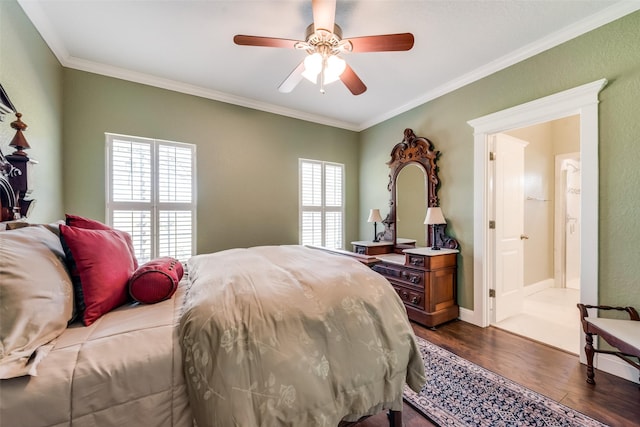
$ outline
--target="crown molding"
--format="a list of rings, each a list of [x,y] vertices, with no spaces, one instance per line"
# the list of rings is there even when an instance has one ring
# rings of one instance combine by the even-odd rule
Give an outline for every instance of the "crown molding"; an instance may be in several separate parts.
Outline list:
[[[640,9],[640,1],[624,0],[565,28],[461,76],[457,77],[409,102],[371,119],[360,123],[351,123],[254,100],[154,76],[84,60],[70,56],[38,2],[26,0],[16,0],[19,4],[61,64],[65,67],[135,82],[262,111],[329,126],[359,132],[410,110],[432,100],[561,44]]]
[[[446,83],[404,105],[394,109],[369,121],[362,123],[359,130],[363,130],[410,110],[423,104],[497,72],[536,55],[634,12],[640,10],[640,1],[627,0],[619,2],[599,12],[521,48],[513,52]]]
[[[72,57],[66,59],[62,65],[69,68],[138,83],[217,101],[293,118],[353,131],[357,131],[357,126],[354,124],[279,106],[259,101],[205,88],[147,74]]]
[[[358,124],[338,120],[276,105],[192,85],[143,73],[137,72],[77,58],[71,56],[54,29],[38,2],[22,0],[17,1],[60,63],[64,67],[120,79],[156,87],[231,104],[288,117],[352,131],[359,131]]]

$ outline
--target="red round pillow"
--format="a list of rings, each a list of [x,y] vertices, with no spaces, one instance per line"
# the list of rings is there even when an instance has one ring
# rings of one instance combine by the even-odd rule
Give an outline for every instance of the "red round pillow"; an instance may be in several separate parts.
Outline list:
[[[163,257],[148,262],[141,266],[134,272],[129,281],[129,292],[133,299],[141,303],[150,304],[159,302],[170,298],[175,292],[184,272],[182,264],[176,259],[169,257]]]

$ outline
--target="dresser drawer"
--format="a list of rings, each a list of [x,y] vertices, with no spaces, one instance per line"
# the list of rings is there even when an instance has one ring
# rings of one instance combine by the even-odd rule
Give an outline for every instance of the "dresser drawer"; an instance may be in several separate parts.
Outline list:
[[[442,268],[455,267],[457,264],[457,254],[449,254],[434,256],[428,256],[406,253],[406,265],[411,267],[422,268],[429,270],[433,270]]]
[[[413,289],[407,288],[398,283],[392,282],[391,283],[397,293],[405,304],[424,310],[424,293]]]
[[[389,279],[403,282],[406,285],[414,287],[418,289],[424,289],[424,271],[409,269],[403,266],[399,266],[383,262],[372,266],[373,270],[381,274]]]
[[[374,256],[377,255],[386,254],[392,252],[393,244],[389,243],[381,242],[382,243],[368,244],[370,245],[362,244],[353,244],[353,252],[357,253],[357,254]]]

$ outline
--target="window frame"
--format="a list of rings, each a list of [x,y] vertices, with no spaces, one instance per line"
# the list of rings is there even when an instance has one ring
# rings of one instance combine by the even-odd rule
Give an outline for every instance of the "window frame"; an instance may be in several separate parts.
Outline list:
[[[299,244],[303,245],[303,212],[321,212],[321,246],[326,246],[326,229],[327,221],[326,214],[329,212],[339,212],[341,215],[341,238],[340,247],[334,249],[344,249],[345,245],[345,226],[346,218],[345,197],[346,165],[341,163],[303,158],[299,158],[298,167],[299,195],[299,222],[298,226],[299,232]],[[317,164],[321,165],[321,197],[322,201],[320,206],[303,206],[303,197],[302,168],[304,163]],[[327,206],[326,177],[326,169],[328,165],[340,167],[341,171],[341,195],[340,206]]]
[[[190,211],[192,220],[191,225],[191,256],[196,254],[197,240],[197,175],[196,164],[197,146],[194,144],[105,132],[106,166],[106,222],[109,226],[113,226],[113,212],[118,210],[131,211],[141,210],[150,212],[151,220],[151,259],[159,258],[160,240],[160,211]],[[150,188],[151,194],[150,201],[113,201],[113,194],[112,176],[113,146],[113,140],[118,138],[136,143],[149,144],[151,148],[150,152],[151,158],[151,184]],[[169,146],[185,148],[191,150],[191,202],[160,202],[159,187],[160,177],[158,173],[159,165],[159,146]]]

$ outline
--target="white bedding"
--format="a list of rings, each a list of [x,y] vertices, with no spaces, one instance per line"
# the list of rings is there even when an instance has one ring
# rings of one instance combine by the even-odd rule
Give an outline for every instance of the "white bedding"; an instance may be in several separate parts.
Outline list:
[[[148,426],[193,426],[182,370],[182,361],[176,326],[184,297],[184,288],[181,284],[173,298],[154,305],[126,305],[107,314],[90,326],[72,325],[56,340],[54,348],[39,365],[37,376],[27,376],[0,381],[0,425],[10,427],[71,427]]]

